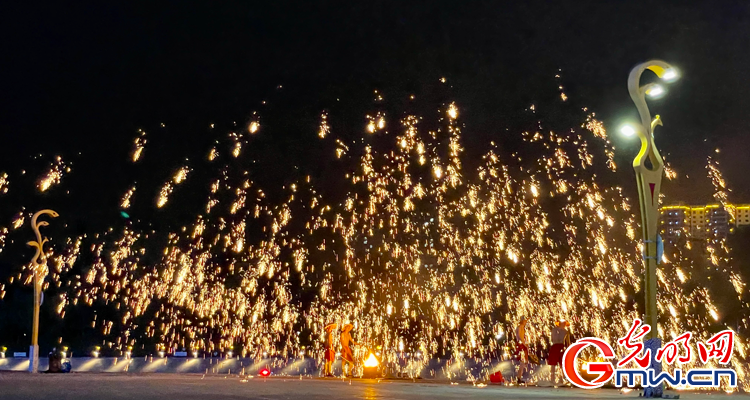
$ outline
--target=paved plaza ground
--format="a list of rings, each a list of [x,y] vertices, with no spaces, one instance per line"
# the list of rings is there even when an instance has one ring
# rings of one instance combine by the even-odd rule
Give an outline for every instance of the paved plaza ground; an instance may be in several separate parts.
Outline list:
[[[614,389],[585,390],[568,388],[504,387],[491,386],[481,387],[466,383],[459,384],[393,381],[292,378],[277,377],[266,379],[259,378],[243,379],[235,375],[229,376],[182,374],[115,374],[79,373],[56,375],[41,374],[35,375],[19,372],[0,372],[0,399],[6,400],[65,399],[85,400],[152,399],[199,399],[203,400],[222,399],[303,399],[307,400],[328,399],[458,399],[466,400],[479,399],[612,399],[638,398],[638,391],[623,393]],[[681,392],[681,399],[750,399],[750,396],[735,394],[729,395],[721,393],[703,394]]]

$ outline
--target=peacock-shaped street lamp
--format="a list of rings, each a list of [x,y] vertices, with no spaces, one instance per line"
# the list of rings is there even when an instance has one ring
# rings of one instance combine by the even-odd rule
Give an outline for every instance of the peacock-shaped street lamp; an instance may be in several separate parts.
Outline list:
[[[645,323],[652,327],[645,342],[645,349],[651,349],[651,366],[657,375],[661,372],[661,364],[655,360],[656,353],[661,346],[661,341],[658,335],[657,280],[656,270],[663,251],[661,239],[658,233],[659,197],[664,165],[663,159],[654,143],[653,130],[658,125],[662,125],[659,115],[652,119],[646,101],[646,97],[654,99],[662,96],[666,89],[658,83],[650,83],[640,86],[641,75],[647,70],[653,71],[663,82],[671,82],[678,78],[677,71],[667,63],[656,59],[637,65],[631,70],[628,81],[629,93],[639,112],[641,124],[626,125],[620,130],[625,136],[632,136],[637,134],[641,141],[641,148],[633,162],[638,187],[643,237],[643,248],[645,307]],[[643,397],[663,397],[663,385],[645,389]]]
[[[34,295],[34,305],[32,335],[32,342],[29,357],[30,362],[28,371],[34,373],[38,372],[39,354],[38,338],[39,324],[39,315],[40,311],[42,286],[48,271],[44,246],[48,239],[43,238],[39,230],[40,227],[50,225],[45,221],[38,221],[39,217],[46,214],[54,218],[59,216],[56,211],[45,209],[34,214],[31,222],[33,230],[36,236],[36,241],[31,241],[26,244],[35,248],[36,252],[32,260],[31,265],[33,275]]]

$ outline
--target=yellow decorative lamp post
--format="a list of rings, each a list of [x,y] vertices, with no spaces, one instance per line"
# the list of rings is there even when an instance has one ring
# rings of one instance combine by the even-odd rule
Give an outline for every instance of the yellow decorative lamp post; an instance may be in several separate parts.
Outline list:
[[[662,346],[658,335],[657,282],[656,270],[661,258],[662,247],[661,238],[658,234],[659,198],[664,163],[654,143],[653,130],[658,125],[663,125],[658,115],[652,120],[646,101],[646,96],[653,98],[661,97],[665,93],[665,89],[657,83],[651,83],[641,86],[640,81],[641,75],[647,70],[651,70],[662,80],[668,82],[675,80],[678,76],[676,70],[664,61],[653,60],[638,65],[632,69],[628,81],[628,88],[630,95],[638,110],[641,121],[641,125],[627,125],[620,131],[627,136],[637,134],[641,141],[641,148],[633,162],[638,187],[643,235],[643,258],[645,270],[644,290],[645,294],[645,323],[652,326],[645,343],[645,349],[651,349],[651,366],[657,374],[661,371],[661,364],[655,361],[656,352]],[[644,397],[663,397],[663,386],[658,387],[648,388],[644,391]]]
[[[39,317],[41,301],[41,294],[43,282],[48,272],[46,261],[46,257],[43,246],[49,240],[42,237],[39,228],[42,226],[48,226],[48,222],[45,221],[37,222],[39,216],[46,214],[54,218],[58,216],[57,212],[50,210],[41,210],[34,214],[32,218],[32,228],[35,233],[37,240],[26,243],[29,245],[36,248],[36,252],[32,260],[33,281],[34,289],[34,306],[32,336],[32,343],[30,347],[29,360],[29,372],[35,373],[38,372],[38,356],[39,348],[38,343]]]

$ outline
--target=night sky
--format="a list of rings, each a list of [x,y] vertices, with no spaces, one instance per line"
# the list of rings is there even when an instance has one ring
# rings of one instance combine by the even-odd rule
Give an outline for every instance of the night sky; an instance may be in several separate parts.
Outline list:
[[[747,2],[704,2],[691,6],[636,1],[510,2],[259,2],[241,2],[169,3],[99,2],[87,4],[6,4],[0,15],[2,73],[0,77],[0,170],[17,177],[21,169],[30,168],[36,177],[55,154],[75,163],[67,184],[79,191],[70,196],[89,212],[77,219],[101,219],[97,205],[106,203],[113,210],[132,177],[124,169],[138,127],[149,131],[148,158],[157,159],[147,168],[168,168],[159,181],[185,157],[205,157],[208,124],[246,123],[254,110],[264,118],[267,152],[281,164],[304,157],[306,147],[314,140],[320,111],[338,103],[340,107],[365,103],[376,89],[394,98],[414,94],[429,98],[440,77],[446,77],[461,113],[466,151],[470,156],[482,154],[488,142],[516,132],[515,117],[540,97],[558,95],[556,75],[560,69],[567,96],[598,114],[612,132],[623,119],[637,116],[626,89],[627,72],[637,63],[656,57],[678,66],[683,76],[662,100],[652,102],[652,114],[661,114],[666,126],[657,130],[657,144],[681,177],[664,185],[670,201],[710,201],[712,192],[704,170],[707,155],[717,156],[738,202],[750,202],[750,180],[746,138],[750,123],[745,102],[750,96],[750,26]],[[635,187],[628,164],[639,144],[611,135],[617,145],[624,186]],[[363,120],[343,120],[345,127],[360,131]]]

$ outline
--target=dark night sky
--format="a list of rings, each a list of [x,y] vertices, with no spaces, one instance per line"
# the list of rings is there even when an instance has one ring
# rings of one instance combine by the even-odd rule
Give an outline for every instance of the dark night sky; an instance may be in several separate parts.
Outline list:
[[[260,100],[280,98],[291,119],[312,120],[332,101],[368,97],[375,88],[395,93],[424,92],[443,75],[450,80],[461,112],[468,154],[480,154],[538,95],[556,92],[553,77],[561,68],[566,94],[589,106],[613,130],[622,118],[636,116],[625,82],[631,66],[651,58],[661,58],[678,67],[684,75],[663,100],[652,103],[652,112],[661,114],[666,126],[658,131],[657,143],[682,177],[664,188],[676,200],[699,201],[711,198],[704,168],[706,156],[721,147],[720,160],[738,201],[750,202],[750,164],[746,139],[750,124],[746,101],[750,96],[750,23],[747,3],[727,1],[675,6],[665,2],[607,1],[545,2],[456,1],[406,2],[353,1],[347,2],[150,2],[155,4],[107,1],[88,4],[5,4],[0,15],[0,99],[0,170],[14,174],[31,164],[32,154],[61,155],[73,160],[79,151],[84,159],[73,171],[101,191],[120,197],[125,183],[108,184],[122,167],[138,127],[152,127],[163,121],[170,127],[151,139],[172,145],[157,148],[166,168],[173,168],[203,137],[210,122],[245,121],[253,110],[260,110]],[[315,124],[294,126],[277,134],[303,148]],[[624,172],[637,146],[615,136]],[[632,175],[625,175],[622,185],[630,185]]]

